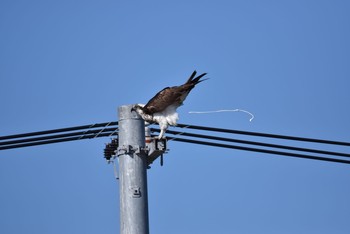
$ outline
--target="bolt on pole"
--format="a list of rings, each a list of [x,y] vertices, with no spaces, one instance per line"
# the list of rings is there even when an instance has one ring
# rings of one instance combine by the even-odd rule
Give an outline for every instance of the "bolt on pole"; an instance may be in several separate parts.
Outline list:
[[[147,183],[147,155],[145,149],[145,130],[144,121],[136,112],[132,111],[132,104],[118,107],[119,117],[119,145],[118,149],[119,165],[119,177],[120,199],[120,234],[149,234],[148,204]]]

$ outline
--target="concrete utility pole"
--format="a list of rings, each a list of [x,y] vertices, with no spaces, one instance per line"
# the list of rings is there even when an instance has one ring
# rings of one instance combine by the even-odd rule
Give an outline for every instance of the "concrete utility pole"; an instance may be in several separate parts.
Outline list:
[[[149,234],[148,205],[147,182],[147,154],[145,150],[145,130],[144,121],[136,112],[131,111],[132,105],[128,105],[126,106],[120,106],[118,110],[119,112],[119,145],[118,149],[119,165],[120,209],[120,234]]]

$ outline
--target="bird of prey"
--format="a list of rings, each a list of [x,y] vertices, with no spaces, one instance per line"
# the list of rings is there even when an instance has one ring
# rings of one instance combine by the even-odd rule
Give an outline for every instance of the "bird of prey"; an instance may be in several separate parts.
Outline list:
[[[182,105],[187,96],[194,87],[199,83],[207,79],[200,79],[206,75],[206,72],[196,77],[197,72],[195,70],[189,78],[185,83],[179,86],[167,87],[162,90],[155,95],[152,99],[150,99],[146,105],[141,104],[137,104],[133,105],[132,110],[137,112],[145,121],[151,124],[154,123],[158,123],[160,127],[160,133],[158,137],[159,139],[163,138],[166,131],[169,125],[176,126],[178,118],[177,108]]]

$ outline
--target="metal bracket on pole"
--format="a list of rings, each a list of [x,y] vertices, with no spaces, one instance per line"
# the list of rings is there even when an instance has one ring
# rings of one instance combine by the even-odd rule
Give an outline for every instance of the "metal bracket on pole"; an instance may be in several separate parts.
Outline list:
[[[126,154],[132,155],[135,154],[147,154],[148,152],[148,151],[147,147],[143,147],[139,145],[121,145],[123,146],[119,146],[117,150],[117,156],[123,155]]]
[[[150,134],[150,131],[148,127],[147,126],[145,131],[146,139],[146,146],[148,150],[148,155],[147,160],[148,166],[150,169],[150,165],[159,157],[160,157],[161,166],[163,166],[163,154],[168,152],[167,145],[167,140],[164,138],[160,139],[156,138],[152,138]]]

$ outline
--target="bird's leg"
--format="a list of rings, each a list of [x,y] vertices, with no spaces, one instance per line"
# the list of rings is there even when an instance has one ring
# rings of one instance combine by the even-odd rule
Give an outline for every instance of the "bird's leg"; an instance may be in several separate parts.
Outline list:
[[[165,133],[165,129],[161,128],[160,135],[159,133],[158,139],[162,139]]]
[[[165,138],[165,137],[164,135],[168,127],[168,122],[166,121],[163,121],[159,122],[160,131],[161,130],[159,135],[158,138],[159,139]]]
[[[168,127],[168,124],[166,123],[162,123],[158,124],[160,125],[160,130],[161,130],[159,135],[158,138],[159,139],[165,138],[165,136],[164,136],[166,131]]]

